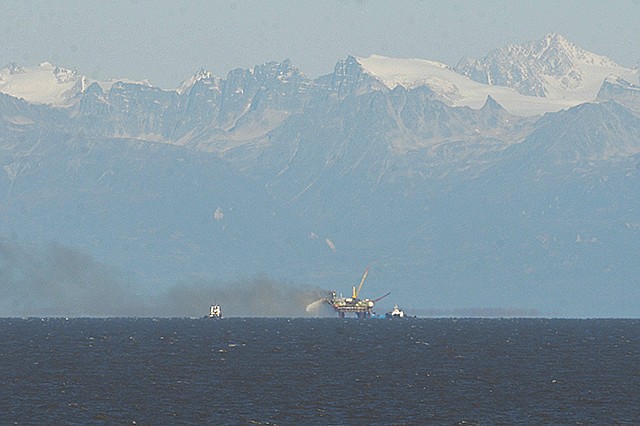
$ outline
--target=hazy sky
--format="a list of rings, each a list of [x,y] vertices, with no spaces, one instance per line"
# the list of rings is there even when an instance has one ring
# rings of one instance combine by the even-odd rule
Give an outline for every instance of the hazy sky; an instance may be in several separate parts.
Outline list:
[[[549,32],[559,33],[587,50],[607,56],[622,65],[630,67],[640,61],[640,0],[603,1],[599,0],[535,1],[496,0],[478,1],[420,1],[416,0],[372,1],[232,0],[154,1],[132,0],[106,1],[88,0],[48,1],[0,0],[0,24],[2,39],[0,46],[0,67],[10,62],[31,66],[47,60],[97,79],[116,78],[145,79],[164,88],[174,88],[200,68],[204,68],[223,78],[232,68],[247,68],[267,61],[288,59],[309,77],[330,73],[337,61],[349,55],[366,56],[374,53],[390,56],[431,59],[454,65],[462,56],[479,57],[506,44],[540,39]]]

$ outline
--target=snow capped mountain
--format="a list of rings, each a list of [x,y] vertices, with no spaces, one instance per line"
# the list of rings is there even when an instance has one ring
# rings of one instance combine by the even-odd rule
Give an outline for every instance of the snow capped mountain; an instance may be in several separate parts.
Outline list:
[[[300,108],[309,92],[317,89],[328,90],[341,98],[351,94],[357,95],[375,90],[391,90],[399,85],[409,89],[424,86],[433,92],[433,98],[452,106],[464,106],[480,109],[489,95],[512,114],[527,116],[559,111],[581,103],[595,100],[605,78],[609,75],[615,75],[632,84],[640,84],[640,70],[620,67],[608,58],[588,52],[557,34],[551,34],[538,41],[519,46],[511,45],[495,50],[481,60],[461,60],[455,68],[442,63],[423,59],[393,58],[375,55],[366,58],[349,56],[346,60],[338,61],[332,74],[310,81],[288,61],[267,63],[247,70],[231,70],[225,79],[214,76],[211,72],[201,69],[175,89],[175,93],[181,96],[194,89],[202,101],[211,104],[220,125],[228,129],[233,128],[238,118],[260,105],[280,103],[279,109],[288,108],[284,105],[297,100],[296,108]],[[36,103],[66,108],[78,102],[78,96],[95,81],[105,93],[117,81],[145,85],[149,83],[124,80],[94,81],[69,70],[44,62],[38,67],[21,67],[11,63],[0,71],[0,92]]]
[[[332,75],[319,79],[320,83],[342,96],[364,93],[373,90],[393,90],[397,85],[410,89],[424,86],[432,90],[432,97],[451,106],[465,106],[476,109],[481,108],[489,96],[513,114],[524,116],[537,115],[569,108],[585,102],[594,101],[605,78],[613,74],[633,83],[640,79],[640,70],[629,69],[619,66],[608,58],[588,52],[556,34],[551,34],[539,41],[520,46],[510,45],[492,52],[482,60],[463,60],[454,69],[445,64],[424,59],[392,58],[373,54],[367,58],[350,56],[345,60],[338,62]]]
[[[37,104],[44,104],[59,107],[67,107],[76,104],[78,96],[92,83],[97,82],[105,92],[117,81],[121,81],[149,86],[148,82],[134,82],[126,79],[102,81],[93,80],[79,74],[75,71],[56,66],[46,61],[35,67],[23,67],[13,63],[9,64],[0,70],[0,92]]]
[[[605,57],[587,51],[570,42],[559,34],[550,34],[538,41],[534,41],[521,45],[510,45],[493,51],[481,59],[463,59],[455,67],[456,71],[484,84],[512,87],[522,94],[551,98],[572,100],[577,103],[594,100],[603,81],[611,73],[631,82],[638,82],[639,71],[622,67]]]
[[[456,72],[447,65],[437,62],[420,59],[407,59],[391,58],[374,55],[367,58],[356,58],[358,63],[366,73],[380,80],[387,88],[393,89],[397,84],[409,89],[424,86],[429,87],[433,92],[433,97],[451,106],[465,106],[477,109],[481,108],[489,96],[499,103],[512,114],[527,116],[553,112],[576,105],[574,101],[561,99],[547,99],[524,95],[511,88],[482,84]]]
[[[15,64],[10,64],[0,70],[0,92],[25,100],[32,103],[45,104],[56,106],[67,106],[73,98],[83,91],[87,85],[87,79],[73,71],[54,66],[46,61],[37,67],[21,67]]]

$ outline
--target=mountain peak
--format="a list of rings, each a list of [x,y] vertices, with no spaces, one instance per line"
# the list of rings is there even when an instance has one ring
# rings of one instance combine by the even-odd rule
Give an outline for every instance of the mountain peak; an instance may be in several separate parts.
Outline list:
[[[220,79],[215,76],[212,72],[208,71],[201,67],[198,71],[196,71],[192,77],[182,82],[175,91],[179,94],[185,93],[199,81],[208,81],[212,83],[217,86],[219,86]]]
[[[636,71],[621,67],[608,58],[586,51],[557,33],[550,33],[537,41],[533,41],[520,45],[510,45],[494,50],[482,59],[463,59],[455,66],[456,71],[476,81],[486,84],[512,87],[522,94],[541,97],[549,97],[561,99],[572,98],[577,94],[586,102],[594,99],[605,77],[612,72],[626,78],[632,76]]]
[[[609,58],[589,52],[576,45],[559,34],[552,33],[547,35],[541,40],[533,44],[533,54],[543,59],[548,58],[559,59],[566,59],[570,61],[570,66],[574,68],[582,64],[596,65],[598,66],[615,68],[619,66]]]
[[[363,64],[363,59],[350,55],[346,59],[338,61],[335,66],[333,74],[323,77],[318,80],[320,84],[332,92],[337,93],[338,97],[342,98],[350,94],[362,93],[374,90],[388,90],[388,88],[382,80],[373,73],[368,71]]]
[[[18,64],[14,62],[9,62],[5,67],[9,72],[11,74],[20,74],[25,73],[25,71],[23,67]]]
[[[281,62],[273,61],[267,62],[261,65],[255,65],[251,73],[258,79],[265,78],[269,80],[277,80],[284,82],[294,79],[306,79],[303,73],[293,65],[289,59],[286,59]]]
[[[486,101],[482,108],[484,110],[490,110],[503,111],[504,109],[491,95],[487,95]]]
[[[215,76],[211,73],[213,72],[208,71],[203,68],[200,68],[194,75],[194,77],[196,80],[207,79],[213,78]]]
[[[563,36],[558,33],[547,33],[540,42],[544,43],[548,46],[561,46],[567,49],[573,49],[577,47]]]
[[[544,37],[545,40],[549,40],[551,42],[564,42],[569,43],[569,42],[565,37],[558,33],[550,32],[552,33],[547,33]]]

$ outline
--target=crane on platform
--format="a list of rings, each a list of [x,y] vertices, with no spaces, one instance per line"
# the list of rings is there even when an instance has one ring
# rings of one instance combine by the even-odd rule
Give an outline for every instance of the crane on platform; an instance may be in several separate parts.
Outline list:
[[[331,291],[331,296],[324,300],[338,313],[339,318],[344,318],[347,313],[354,313],[359,318],[367,318],[372,316],[374,304],[390,294],[390,292],[376,299],[360,299],[359,296],[369,272],[369,267],[367,267],[364,272],[358,286],[353,286],[352,292],[352,296],[346,298],[342,296],[338,297],[335,290]]]

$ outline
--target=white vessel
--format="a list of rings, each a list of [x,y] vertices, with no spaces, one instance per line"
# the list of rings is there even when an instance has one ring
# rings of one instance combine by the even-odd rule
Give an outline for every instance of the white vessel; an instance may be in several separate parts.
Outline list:
[[[405,316],[404,311],[398,308],[398,305],[396,304],[391,312],[386,313],[386,317],[389,318],[404,318]]]
[[[217,305],[211,305],[209,314],[206,318],[217,319],[221,319],[222,317],[220,305],[215,304]]]

